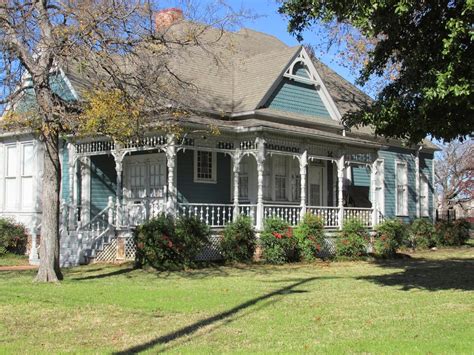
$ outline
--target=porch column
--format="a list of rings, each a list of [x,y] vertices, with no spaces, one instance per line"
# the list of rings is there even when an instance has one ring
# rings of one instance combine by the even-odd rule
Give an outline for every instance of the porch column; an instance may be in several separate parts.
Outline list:
[[[76,181],[76,159],[74,150],[74,146],[69,142],[67,146],[69,158],[68,170],[69,178],[69,200],[67,201],[68,205],[69,229],[75,229],[75,225],[77,221],[77,213],[75,193],[76,187],[75,189]]]
[[[166,153],[168,173],[167,180],[168,197],[167,204],[167,213],[171,214],[171,215],[176,217],[177,209],[177,196],[175,182],[176,155],[176,141],[174,135],[169,134],[167,137],[168,146],[167,144],[165,153]]]
[[[233,166],[234,190],[233,203],[234,207],[233,214],[233,219],[234,221],[238,218],[239,214],[239,179],[240,169],[241,151],[238,149],[234,152],[233,157]]]
[[[31,238],[30,250],[29,257],[29,261],[30,265],[38,265],[39,263],[39,259],[37,241],[37,231],[36,222],[33,222],[32,226],[30,230]]]
[[[123,226],[123,213],[122,198],[123,186],[122,182],[123,164],[123,160],[124,156],[122,152],[118,149],[112,152],[115,162],[115,169],[117,178],[116,179],[116,216],[115,220],[116,222],[116,226]]]
[[[372,205],[372,227],[376,226],[378,222],[378,204],[376,200],[375,188],[376,180],[376,161],[374,161],[370,167],[371,168],[370,187],[370,198]]]
[[[83,226],[89,222],[90,218],[90,185],[91,181],[90,166],[91,162],[90,157],[84,157],[80,159],[81,188],[81,224]]]
[[[337,162],[337,166],[338,186],[338,202],[339,214],[338,219],[339,229],[342,229],[344,216],[343,198],[344,176],[344,172],[345,160],[344,155],[342,155]]]
[[[419,218],[420,216],[420,197],[419,199],[420,193],[420,173],[419,154],[419,150],[417,150],[415,154],[415,195],[416,213],[416,217]]]
[[[306,186],[307,168],[308,162],[307,155],[307,151],[304,151],[299,160],[300,166],[300,199],[301,203],[300,204],[301,208],[300,215],[300,220],[303,218],[306,213]]]
[[[263,198],[263,175],[264,171],[265,151],[265,142],[263,138],[256,138],[257,148],[257,153],[256,157],[257,163],[257,206],[256,227],[257,231],[263,230],[264,211]]]

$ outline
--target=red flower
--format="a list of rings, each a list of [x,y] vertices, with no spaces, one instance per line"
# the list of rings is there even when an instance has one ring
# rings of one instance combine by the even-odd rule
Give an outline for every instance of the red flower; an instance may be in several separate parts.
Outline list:
[[[276,232],[272,232],[273,236],[274,236],[278,239],[281,239],[282,237],[282,235],[281,234]]]
[[[292,231],[291,227],[288,227],[285,234],[286,234],[287,237],[290,238],[292,237]]]

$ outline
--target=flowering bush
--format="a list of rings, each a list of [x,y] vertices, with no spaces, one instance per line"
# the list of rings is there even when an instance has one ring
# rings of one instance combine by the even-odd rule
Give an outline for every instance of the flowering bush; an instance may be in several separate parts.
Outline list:
[[[424,249],[434,247],[436,244],[436,230],[431,220],[424,218],[421,218],[414,220],[409,229],[408,236],[405,243],[408,247],[415,249],[418,248]]]
[[[208,241],[209,231],[208,227],[198,219],[193,217],[185,217],[181,218],[176,221],[170,216],[162,215],[152,219],[137,227],[134,236],[137,249],[136,258],[136,266],[140,267],[146,265],[159,269],[179,269],[185,266],[192,266],[196,257]]]
[[[240,215],[234,222],[228,224],[224,230],[220,246],[221,248],[221,252],[225,259],[229,261],[246,262],[252,261],[256,246],[256,238],[255,233],[251,219],[247,216]]]
[[[308,261],[314,260],[321,251],[325,244],[324,227],[323,220],[319,217],[309,213],[307,213],[303,218],[299,225],[294,230],[294,235],[298,245],[299,253],[302,259]]]
[[[464,219],[460,219],[453,222],[443,221],[439,221],[435,224],[436,234],[436,244],[439,246],[458,246],[462,245],[468,241],[469,237],[470,223]]]
[[[262,257],[266,262],[274,264],[281,264],[287,262],[298,261],[298,255],[297,242],[293,235],[293,230],[285,221],[277,218],[270,218],[265,221],[264,231],[261,233],[260,240],[260,244],[262,248]]]
[[[8,253],[20,254],[25,254],[26,250],[27,242],[28,238],[26,228],[21,224],[5,218],[0,218],[0,255]]]
[[[407,232],[407,226],[401,221],[397,219],[387,219],[376,227],[376,233],[374,243],[374,252],[380,256],[387,257],[395,255],[397,250],[402,244],[403,241],[406,240]]]
[[[355,219],[350,219],[344,223],[342,230],[338,234],[336,241],[336,257],[358,258],[367,255],[367,246],[369,242],[369,236],[368,232],[366,228],[359,220]]]

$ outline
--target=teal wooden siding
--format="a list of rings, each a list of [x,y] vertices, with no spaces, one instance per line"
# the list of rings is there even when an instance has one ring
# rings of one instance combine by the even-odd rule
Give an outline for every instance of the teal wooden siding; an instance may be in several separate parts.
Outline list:
[[[194,183],[194,151],[188,150],[187,151],[178,153],[177,164],[177,182],[178,198],[179,202],[202,203],[231,203],[231,188],[230,157],[221,153],[216,153],[217,163],[217,183]]]
[[[91,211],[91,217],[93,217],[107,206],[109,196],[115,196],[116,192],[116,176],[115,165],[113,157],[104,155],[102,156],[91,156],[91,187],[90,191]]]
[[[62,198],[64,200],[67,202],[70,202],[69,185],[69,153],[66,144],[64,144],[62,152],[61,178]]]
[[[413,151],[399,148],[389,148],[388,150],[379,150],[379,157],[384,159],[384,178],[385,200],[385,218],[400,218],[407,222],[408,222],[416,217],[416,202],[415,161]],[[408,194],[408,216],[396,216],[396,194],[395,165],[397,160],[407,162]]]
[[[330,119],[330,115],[323,103],[319,94],[314,86],[298,82],[285,78],[284,78],[272,95],[265,106],[269,108],[281,111],[320,117]]]
[[[428,181],[429,193],[428,199],[429,203],[428,209],[429,211],[429,215],[433,218],[435,212],[433,208],[434,191],[433,180],[433,154],[424,153],[420,153],[419,157],[420,165],[420,170],[421,174],[425,175]]]

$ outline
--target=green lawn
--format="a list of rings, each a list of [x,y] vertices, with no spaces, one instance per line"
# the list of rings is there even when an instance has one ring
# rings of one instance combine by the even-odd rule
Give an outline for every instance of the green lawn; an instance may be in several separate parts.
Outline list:
[[[160,273],[132,269],[126,265],[119,266],[93,265],[67,270],[64,281],[58,285],[32,283],[34,271],[0,272],[0,353],[56,353],[61,352],[102,353],[147,351],[153,353],[164,351],[187,353],[258,352],[393,353],[472,353],[474,346],[474,248],[465,248],[418,253],[407,259],[373,263],[365,262],[317,263],[308,265],[219,267],[184,272]]]
[[[5,255],[1,255],[0,258],[0,267],[5,266],[22,266],[29,265],[28,256],[24,255],[7,254]]]

